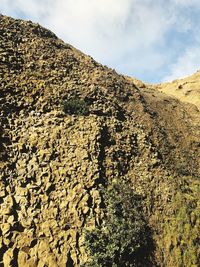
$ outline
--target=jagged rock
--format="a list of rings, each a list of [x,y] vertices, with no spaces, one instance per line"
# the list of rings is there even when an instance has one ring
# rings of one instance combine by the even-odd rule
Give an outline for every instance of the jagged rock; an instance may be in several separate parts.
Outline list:
[[[194,178],[199,175],[199,114],[193,105],[181,103],[176,99],[159,92],[162,88],[149,86],[125,76],[118,75],[115,71],[101,65],[71,46],[62,42],[52,33],[37,24],[14,19],[0,15],[0,188],[0,235],[0,265],[13,266],[18,262],[18,266],[36,267],[53,266],[80,266],[89,259],[84,244],[84,231],[93,229],[101,224],[104,218],[103,198],[101,188],[123,179],[129,183],[142,200],[145,216],[154,235],[156,249],[152,252],[159,266],[176,266],[168,262],[171,247],[160,242],[167,239],[166,244],[173,243],[172,237],[165,239],[164,222],[169,214],[173,213],[174,207],[171,207],[176,193],[184,185],[179,170],[185,171]],[[89,115],[65,114],[62,110],[62,101],[78,96],[88,104]],[[194,225],[197,221],[194,214],[191,220]]]
[[[10,266],[12,266],[11,263],[13,259],[13,249],[11,248],[9,249],[4,253],[3,258],[3,262],[4,266],[12,267]]]

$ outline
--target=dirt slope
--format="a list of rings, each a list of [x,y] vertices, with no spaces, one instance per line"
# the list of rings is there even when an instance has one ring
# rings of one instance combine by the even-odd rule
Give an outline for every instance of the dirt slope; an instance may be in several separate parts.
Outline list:
[[[91,230],[101,224],[104,217],[100,187],[123,178],[141,198],[145,217],[152,231],[152,241],[155,245],[148,248],[151,253],[151,266],[197,266],[198,252],[196,248],[199,223],[196,210],[199,206],[196,199],[199,172],[200,146],[198,118],[199,113],[195,110],[195,120],[192,111],[195,106],[181,101],[174,97],[166,95],[152,87],[139,84],[134,80],[118,74],[113,70],[101,65],[71,46],[58,39],[53,33],[36,24],[3,16],[0,16],[0,206],[1,210],[0,219],[0,261],[2,266],[82,266],[89,258],[84,245],[84,229]],[[62,101],[76,97],[86,102],[90,113],[86,115],[65,114],[62,109]],[[179,206],[187,207],[182,219],[183,227],[179,229]],[[190,232],[188,236],[181,234],[186,224]],[[191,202],[195,209],[190,210]],[[185,247],[189,254],[184,255]],[[190,224],[191,216],[195,217]]]
[[[174,81],[170,83],[166,83],[160,84],[157,86],[155,87],[160,91],[169,94],[170,94],[181,100],[181,101],[191,103],[195,105],[200,109],[200,71],[197,71],[196,73],[189,77],[183,79],[175,80]]]

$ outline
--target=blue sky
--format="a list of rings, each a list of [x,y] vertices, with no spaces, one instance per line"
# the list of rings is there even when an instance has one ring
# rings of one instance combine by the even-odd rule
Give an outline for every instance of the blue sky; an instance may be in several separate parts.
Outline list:
[[[165,81],[169,81],[189,75],[200,69],[200,0],[0,0],[0,13],[17,18],[30,20],[37,22],[53,31],[62,39],[66,42],[71,44],[85,53],[91,55],[94,59],[103,64],[115,69],[120,73],[135,77],[149,83],[157,83]]]

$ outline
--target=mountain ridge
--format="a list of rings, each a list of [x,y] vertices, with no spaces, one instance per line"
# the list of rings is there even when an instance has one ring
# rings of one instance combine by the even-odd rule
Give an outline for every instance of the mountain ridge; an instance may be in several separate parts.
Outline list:
[[[191,263],[196,267],[198,255],[195,246],[189,244],[197,239],[198,218],[190,226],[191,237],[186,240],[181,235],[182,228],[175,231],[172,221],[179,222],[173,214],[179,214],[175,207],[182,203],[189,209],[189,204],[184,189],[191,186],[188,190],[192,203],[198,207],[195,199],[197,179],[199,175],[199,127],[198,122],[199,114],[193,105],[179,101],[178,99],[161,92],[159,88],[138,84],[135,80],[118,74],[113,70],[103,66],[81,52],[57,38],[53,33],[34,23],[0,16],[0,103],[1,107],[0,120],[0,165],[1,245],[0,262],[6,266],[50,266],[79,266],[87,262],[89,256],[84,246],[84,229],[92,230],[101,225],[104,217],[103,200],[100,188],[123,178],[141,198],[145,217],[153,233],[152,242],[156,244],[148,249],[153,253],[151,266],[186,266]],[[62,109],[62,103],[75,98],[88,104],[89,115],[65,114]],[[180,253],[184,254],[185,244],[188,240],[188,256],[179,256]],[[186,225],[193,211],[183,217],[183,224]],[[174,233],[175,238],[170,236],[170,232]]]

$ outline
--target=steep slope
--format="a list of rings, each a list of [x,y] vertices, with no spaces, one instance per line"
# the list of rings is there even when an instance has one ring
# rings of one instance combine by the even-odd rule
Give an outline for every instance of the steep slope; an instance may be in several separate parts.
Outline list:
[[[189,77],[182,79],[172,81],[174,82],[169,83],[165,83],[157,85],[156,88],[160,91],[165,93],[170,94],[176,97],[182,101],[191,103],[195,105],[200,109],[200,71],[197,71],[196,73]]]
[[[183,200],[185,206],[190,206],[183,195],[186,186],[191,185],[187,193],[192,199],[195,206],[199,169],[199,129],[197,123],[194,123],[189,111],[192,105],[182,103],[176,99],[147,86],[142,88],[135,82],[96,62],[71,46],[61,41],[51,32],[36,24],[3,16],[0,16],[0,186],[1,225],[0,240],[0,261],[3,266],[79,266],[87,261],[89,256],[84,245],[84,231],[93,229],[102,223],[104,218],[103,199],[100,188],[122,179],[139,195],[142,202],[144,215],[152,231],[152,241],[155,245],[149,246],[149,258],[141,266],[153,265],[168,266],[186,266],[188,262],[197,267],[197,258],[196,245],[189,244],[193,254],[192,260],[176,254],[178,250],[182,251],[187,245],[180,247],[181,239],[179,235],[183,228],[173,232],[179,222],[174,216],[177,207]],[[62,109],[62,102],[76,97],[87,104],[89,111],[88,115],[65,114]],[[197,218],[193,220],[190,231],[193,235],[192,243],[197,237],[196,231],[199,222]],[[171,230],[175,237],[169,236]],[[177,196],[177,191],[180,196],[180,202]],[[176,225],[171,227],[171,221]]]

